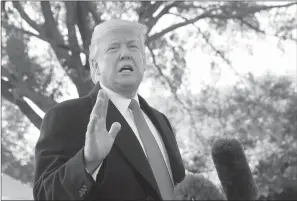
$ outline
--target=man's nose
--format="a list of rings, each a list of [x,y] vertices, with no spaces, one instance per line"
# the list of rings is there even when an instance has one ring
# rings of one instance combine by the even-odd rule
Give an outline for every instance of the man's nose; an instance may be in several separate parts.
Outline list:
[[[129,51],[127,47],[122,47],[120,53],[120,60],[129,59],[131,59],[131,56]]]

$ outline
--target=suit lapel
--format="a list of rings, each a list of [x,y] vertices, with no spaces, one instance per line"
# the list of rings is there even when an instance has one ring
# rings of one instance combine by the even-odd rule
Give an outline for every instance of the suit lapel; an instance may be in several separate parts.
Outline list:
[[[160,196],[160,193],[156,182],[153,176],[152,171],[148,162],[141,146],[133,131],[125,119],[118,110],[113,103],[109,100],[108,110],[107,114],[106,125],[107,130],[109,130],[111,126],[114,122],[119,122],[121,125],[121,129],[118,134],[115,140],[114,145],[118,147],[125,157],[134,168],[147,180]],[[99,84],[96,84],[95,88],[91,91],[90,96],[91,97],[93,106],[95,104],[98,91],[101,88]]]
[[[141,96],[138,96],[142,110],[145,112],[159,132],[161,136],[165,146],[169,159],[173,177],[174,181],[175,184],[179,183],[184,177],[185,173],[184,167],[182,162],[181,157],[174,135],[168,126],[168,125],[163,116],[159,113],[153,110],[146,102]]]
[[[126,158],[135,169],[151,184],[156,191],[157,192],[159,192],[156,181],[152,175],[153,175],[152,171],[148,162],[141,146],[139,142],[131,128],[124,118],[111,101],[110,100],[109,105],[107,119],[107,129],[111,128],[112,123],[116,122],[116,121],[120,123],[122,127],[115,140],[114,144],[119,148]]]

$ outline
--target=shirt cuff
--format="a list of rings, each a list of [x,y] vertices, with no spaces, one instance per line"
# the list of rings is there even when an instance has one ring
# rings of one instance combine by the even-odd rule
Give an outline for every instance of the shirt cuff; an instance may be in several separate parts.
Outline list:
[[[99,171],[102,165],[102,162],[95,170],[92,174],[85,168],[86,171],[90,174],[91,174],[91,175],[95,182],[96,180],[96,178]]]

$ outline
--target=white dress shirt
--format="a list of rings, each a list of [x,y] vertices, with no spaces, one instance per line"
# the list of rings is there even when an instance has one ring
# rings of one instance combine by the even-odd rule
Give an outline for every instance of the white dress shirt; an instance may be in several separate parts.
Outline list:
[[[110,90],[101,84],[102,89],[107,92],[109,98],[125,119],[133,131],[143,149],[144,153],[146,154],[143,143],[138,132],[137,128],[135,124],[134,117],[131,110],[128,108],[131,101],[131,100],[125,97]],[[143,114],[146,121],[158,145],[165,160],[166,165],[168,169],[172,181],[173,183],[171,168],[167,152],[165,146],[161,137],[158,131],[153,124],[146,114],[142,111],[142,115]],[[102,164],[101,163],[97,169],[96,169],[92,175],[93,179],[96,180],[97,175],[100,169]],[[138,97],[136,92],[136,96],[133,98],[139,103]],[[126,133],[121,133],[124,134]]]

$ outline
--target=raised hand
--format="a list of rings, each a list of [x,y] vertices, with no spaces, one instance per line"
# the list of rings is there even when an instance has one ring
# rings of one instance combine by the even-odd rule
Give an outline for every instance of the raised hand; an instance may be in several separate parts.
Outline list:
[[[106,126],[106,119],[108,104],[109,99],[106,93],[101,89],[98,93],[96,102],[91,113],[90,118],[88,125],[86,134],[84,152],[85,166],[88,171],[92,172],[101,164],[104,159],[109,153],[116,137],[121,127],[120,123],[117,122],[113,123],[108,133]]]

